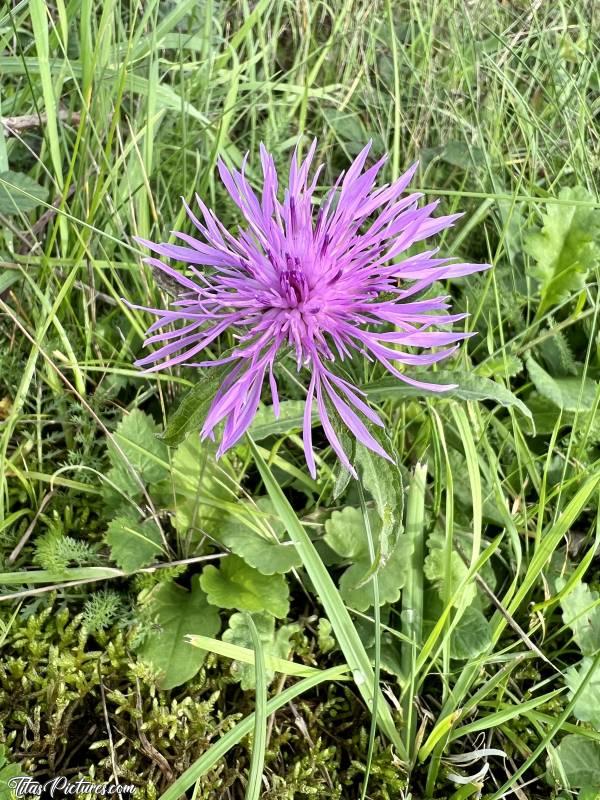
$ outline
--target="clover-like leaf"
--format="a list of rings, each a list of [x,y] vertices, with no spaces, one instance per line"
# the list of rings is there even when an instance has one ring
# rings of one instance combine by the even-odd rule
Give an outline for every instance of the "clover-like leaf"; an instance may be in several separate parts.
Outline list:
[[[369,555],[368,541],[362,513],[358,508],[347,507],[341,511],[334,511],[325,525],[325,541],[335,552],[346,560],[353,562],[342,575],[339,582],[340,592],[345,602],[360,611],[365,611],[373,605],[373,588],[370,576],[373,572],[371,559]],[[392,603],[398,600],[406,578],[411,546],[410,540],[404,535],[399,535],[391,550],[376,570],[379,586],[380,604]],[[375,510],[371,510],[370,518],[373,535],[375,539],[380,535],[381,522]]]
[[[264,656],[285,659],[289,657],[291,650],[290,637],[296,632],[300,630],[300,625],[296,623],[283,625],[275,632],[275,619],[271,614],[261,613],[251,614],[263,648]],[[222,635],[222,639],[228,643],[248,648],[253,648],[253,641],[246,615],[241,613],[233,613],[229,620],[229,626]],[[256,679],[254,665],[238,661],[234,661],[231,667],[231,671],[239,681],[242,689],[251,690],[255,688]],[[267,683],[271,682],[275,674],[273,670],[266,667],[266,675]]]
[[[139,522],[124,516],[119,516],[111,521],[104,538],[110,549],[112,558],[124,572],[132,572],[153,562],[163,549],[160,531],[154,520]]]
[[[466,577],[468,569],[458,552],[452,550],[448,557],[444,536],[438,532],[433,532],[427,542],[429,550],[424,563],[424,575],[435,586],[441,598],[445,596],[448,590],[452,593]],[[477,592],[475,584],[471,581],[465,585],[459,597],[455,598],[454,603],[456,607],[469,605],[475,599]],[[447,571],[447,561],[450,557],[450,569]],[[446,586],[449,577],[450,587]]]
[[[188,591],[172,581],[160,584],[152,595],[148,611],[155,623],[138,649],[139,656],[144,660],[148,661],[161,673],[160,688],[169,689],[184,683],[195,675],[206,657],[206,652],[193,646],[184,639],[189,634],[215,637],[221,627],[218,611],[208,604],[205,593],[201,589],[198,577],[192,579],[192,590]]]
[[[286,617],[289,607],[289,588],[283,575],[264,575],[236,555],[231,555],[222,559],[219,569],[212,565],[205,567],[200,578],[200,583],[208,598],[208,602],[221,608],[233,608],[243,611],[257,612],[266,611],[279,618]]]

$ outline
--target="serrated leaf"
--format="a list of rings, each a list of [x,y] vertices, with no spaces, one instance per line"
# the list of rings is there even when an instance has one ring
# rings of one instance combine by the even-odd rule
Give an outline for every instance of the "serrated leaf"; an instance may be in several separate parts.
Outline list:
[[[562,739],[556,751],[566,775],[572,788],[589,788],[600,789],[600,743],[585,736],[574,734],[568,734]]]
[[[464,612],[452,633],[450,644],[450,654],[452,658],[459,660],[466,660],[476,657],[486,650],[491,641],[491,634],[490,625],[481,611],[475,607],[469,606]]]
[[[120,421],[114,434],[114,438],[132,466],[145,484],[152,484],[159,481],[167,476],[168,470],[167,460],[168,456],[166,447],[156,436],[160,427],[155,423],[151,416],[138,409],[135,409]],[[123,480],[127,486],[135,487],[137,494],[141,489],[124,463],[119,452],[112,442],[109,442],[108,449],[111,462],[114,470],[113,475],[116,480]]]
[[[296,549],[291,542],[283,543],[279,541],[285,532],[284,527],[274,514],[272,504],[269,498],[259,498],[256,502],[259,511],[270,516],[265,518],[250,517],[246,525],[243,517],[231,518],[223,525],[217,535],[218,540],[235,554],[265,575],[280,574],[286,573],[293,568],[301,566],[302,561]],[[249,524],[252,519],[264,530],[264,536]]]
[[[570,627],[573,632],[573,638],[584,656],[592,656],[600,650],[600,608],[598,592],[592,591],[586,583],[580,581],[568,594],[561,599],[561,604],[564,624]],[[558,592],[562,589],[566,582],[563,577],[556,580],[556,585]]]
[[[26,174],[12,171],[0,172],[0,213],[6,215],[16,214],[20,212],[29,212],[45,201],[48,195],[47,189],[39,184]]]
[[[111,557],[124,572],[133,572],[140,568],[151,564],[162,551],[162,538],[159,528],[153,520],[147,520],[143,522],[137,522],[123,516],[112,519],[104,538],[111,550]]]
[[[138,650],[138,655],[150,663],[161,672],[160,685],[162,689],[171,689],[184,683],[195,675],[204,661],[206,653],[185,641],[185,635],[202,635],[214,637],[219,632],[220,622],[218,611],[208,604],[206,596],[200,587],[198,575],[192,579],[192,590],[187,591],[172,581],[160,584],[155,591],[150,602],[149,611],[156,623]]]
[[[530,274],[539,284],[541,299],[538,316],[583,288],[589,271],[597,264],[600,257],[600,211],[591,207],[553,203],[546,206],[542,228],[528,234],[525,239],[525,250],[538,263],[529,270]],[[573,200],[595,202],[595,198],[582,187],[561,189],[559,199],[565,201]]]
[[[445,391],[437,392],[410,386],[398,379],[384,378],[365,387],[371,399],[388,399],[419,398],[423,396],[434,397],[440,399],[456,399],[476,401],[490,401],[507,408],[513,407],[533,422],[531,413],[525,404],[511,392],[500,384],[473,372],[451,371],[441,371],[424,373],[415,371],[410,373],[411,377],[424,379],[442,386],[457,384],[456,388]]]
[[[549,375],[532,357],[528,355],[526,362],[528,373],[536,389],[541,396],[549,400],[556,406],[564,411],[571,412],[592,410],[599,387],[597,383],[590,378],[574,377],[565,377],[555,378]]]
[[[252,615],[263,649],[266,664],[270,656],[281,659],[288,659],[291,651],[290,638],[294,633],[300,630],[300,626],[296,623],[281,626],[276,632],[274,618],[271,614],[260,613]],[[229,626],[222,636],[223,641],[246,648],[252,648],[252,637],[245,614],[233,613],[229,620]],[[253,690],[256,684],[255,671],[255,665],[236,661],[232,663],[231,672],[239,682],[243,690]],[[268,685],[273,679],[276,671],[266,666],[266,679]]]
[[[573,707],[573,714],[580,721],[589,723],[600,732],[600,669],[596,668],[583,690],[579,695]],[[593,657],[584,657],[579,665],[568,668],[565,673],[565,682],[569,689],[569,698],[572,698],[593,665]]]
[[[325,541],[336,553],[352,563],[340,578],[339,586],[342,597],[347,604],[360,611],[365,611],[373,605],[373,589],[369,579],[372,565],[369,555],[367,536],[361,510],[351,507],[347,507],[341,511],[334,511],[325,524]],[[411,547],[408,537],[399,535],[386,559],[377,572],[381,605],[396,602],[399,598],[405,581]],[[373,533],[379,536],[381,523],[373,509],[370,514]]]
[[[190,433],[194,431],[199,432],[204,422],[217,391],[231,367],[226,365],[212,367],[202,370],[198,382],[183,395],[176,410],[170,415],[166,428],[160,438],[167,446],[172,447],[176,446],[183,442]]]
[[[266,611],[278,618],[286,617],[289,609],[289,588],[283,575],[264,575],[246,563],[236,555],[230,555],[221,560],[219,569],[212,565],[205,567],[200,578],[201,587],[207,594],[208,602],[221,608],[233,608],[243,611],[257,612]]]

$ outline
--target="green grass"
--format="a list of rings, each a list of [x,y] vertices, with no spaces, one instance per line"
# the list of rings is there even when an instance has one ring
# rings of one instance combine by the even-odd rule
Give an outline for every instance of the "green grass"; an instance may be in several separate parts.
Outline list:
[[[197,733],[191,766],[169,753],[169,772],[157,766],[150,748],[127,744],[136,779],[173,799],[185,784],[199,800],[218,790],[228,797],[306,797],[311,784],[332,797],[420,798],[591,797],[561,743],[572,734],[600,747],[600,721],[585,713],[600,701],[597,633],[600,454],[600,341],[597,256],[584,250],[585,279],[558,299],[539,287],[528,237],[546,214],[583,215],[600,207],[599,18],[592,3],[360,1],[312,2],[202,0],[48,4],[32,0],[0,9],[0,164],[0,552],[2,660],[16,667],[25,624],[54,602],[76,619],[102,587],[116,591],[131,640],[119,659],[138,661],[136,636],[151,635],[152,586],[175,576],[186,588],[203,567],[200,558],[225,554],[218,507],[266,541],[282,538],[276,522],[283,520],[302,560],[285,575],[290,594],[289,624],[299,623],[286,652],[272,651],[251,622],[252,639],[232,642],[255,651],[257,665],[285,657],[320,671],[298,683],[279,673],[243,697],[232,677],[220,679],[222,731]],[[116,427],[135,408],[150,414],[162,429],[182,392],[197,377],[191,369],[147,377],[133,369],[149,318],[122,302],[159,307],[166,299],[132,237],[160,239],[188,224],[179,198],[197,192],[232,226],[239,223],[215,173],[219,155],[235,165],[250,151],[250,179],[256,179],[258,144],[264,141],[283,170],[297,141],[304,152],[315,135],[326,185],[372,137],[376,153],[389,152],[386,181],[420,159],[415,185],[447,213],[462,209],[466,216],[439,241],[443,252],[495,266],[489,273],[449,282],[456,307],[471,312],[465,326],[479,333],[446,369],[493,380],[530,406],[537,431],[517,409],[495,403],[388,394],[377,401],[398,459],[406,493],[405,531],[415,543],[401,599],[375,610],[347,607],[339,585],[345,563],[324,543],[333,509],[362,506],[352,483],[338,496],[341,480],[332,454],[317,437],[319,481],[309,480],[296,425],[268,428],[216,467],[210,449],[203,449],[194,482],[174,454],[141,437],[136,451]],[[82,734],[82,748],[53,765],[51,741],[80,734],[53,714],[44,743],[27,733],[33,698],[23,691],[16,711],[0,703],[0,726],[12,759],[44,774],[67,767],[87,774],[102,753],[101,779],[113,774],[105,730]],[[148,518],[162,536],[159,563],[118,570],[103,538],[117,512]],[[111,690],[109,637],[88,645],[105,673],[107,716],[118,740],[117,689]],[[333,750],[314,769],[285,749],[285,735],[305,719],[307,752]],[[342,700],[351,704],[357,724],[320,726],[312,710]],[[458,636],[467,639],[482,618],[487,632],[476,656],[456,658]],[[26,174],[46,189],[46,202],[36,203],[31,184],[16,188],[14,173]],[[354,380],[369,385],[383,376],[359,363]],[[317,621],[327,615],[337,646],[328,650]],[[592,789],[600,790],[600,755],[589,756]],[[2,206],[4,194],[31,201],[30,211]],[[244,501],[270,495],[275,515]],[[183,701],[185,686],[172,694],[157,688],[165,703]],[[301,401],[302,389],[289,378],[285,397]],[[383,591],[383,574],[377,571],[365,589]],[[599,245],[600,233],[591,215],[585,224]],[[370,748],[371,712],[380,723]],[[577,185],[586,191],[574,198],[560,193]],[[344,681],[346,661],[356,681]],[[224,627],[234,609],[220,611]],[[455,776],[473,776],[463,788]],[[472,763],[451,759],[473,753]]]

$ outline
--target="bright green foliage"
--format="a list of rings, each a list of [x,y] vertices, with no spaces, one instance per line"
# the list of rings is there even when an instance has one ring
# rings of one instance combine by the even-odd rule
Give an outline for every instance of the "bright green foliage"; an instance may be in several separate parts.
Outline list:
[[[569,782],[572,788],[586,788],[600,790],[600,743],[582,735],[574,734],[568,734],[561,741],[556,752]]]
[[[548,204],[544,215],[542,228],[528,234],[525,241],[525,249],[537,263],[530,271],[531,276],[538,282],[541,299],[538,311],[540,315],[582,289],[589,273],[600,260],[600,211],[585,206],[569,205],[567,201],[583,201],[593,205],[595,198],[581,186],[562,189],[559,193],[560,204]]]
[[[254,513],[252,508],[248,505],[247,520],[239,517],[230,517],[219,531],[217,535],[218,540],[233,553],[241,557],[245,562],[265,575],[288,572],[293,568],[301,566],[302,561],[296,549],[289,541],[280,543],[286,529],[274,514],[271,502],[268,498],[257,498],[256,503],[258,513]],[[260,534],[255,528],[260,528]]]
[[[252,615],[263,649],[265,657],[270,656],[287,659],[292,649],[290,638],[293,634],[300,630],[300,626],[296,623],[284,625],[275,630],[275,619],[271,614],[263,613],[254,613]],[[229,619],[229,626],[222,635],[223,640],[229,643],[243,647],[252,648],[252,639],[245,614],[239,613],[233,613]],[[255,688],[255,669],[254,665],[235,661],[231,666],[231,672],[244,690],[251,690]],[[266,667],[266,678],[268,683],[272,682],[275,672]]]
[[[216,532],[224,516],[223,503],[236,497],[229,474],[227,461],[223,458],[217,466],[215,462],[215,446],[209,442],[201,442],[199,436],[189,436],[174,452],[172,458],[172,469],[170,477],[157,486],[154,491],[159,498],[162,506],[173,510],[175,525],[180,536],[198,539],[202,531]]]
[[[351,507],[347,507],[341,511],[334,511],[325,526],[325,541],[337,554],[350,564],[341,577],[339,583],[341,595],[348,605],[360,611],[365,611],[373,605],[373,589],[369,576],[371,572],[371,560],[369,556],[368,541],[361,510]],[[381,605],[397,602],[406,578],[407,563],[410,552],[410,543],[406,535],[400,535],[377,572]],[[371,523],[374,536],[379,536],[381,525],[374,510],[371,514]]]
[[[111,558],[126,572],[132,572],[155,561],[163,549],[160,531],[154,520],[150,519],[140,522],[133,521],[127,517],[118,517],[112,520],[105,535],[105,540],[111,551]]]
[[[9,762],[5,755],[5,749],[4,745],[0,745],[0,800],[11,800],[15,796],[13,791],[9,785],[10,779],[22,775],[22,770],[19,765]]]
[[[212,565],[205,566],[200,579],[200,584],[207,595],[208,602],[221,608],[234,609],[253,612],[265,611],[279,618],[286,617],[289,607],[289,588],[283,575],[265,575],[247,564],[235,554],[222,559],[219,568]]]
[[[214,636],[219,632],[220,624],[218,612],[207,603],[206,595],[200,587],[199,577],[192,580],[191,592],[172,582],[159,584],[151,593],[145,615],[153,622],[146,631],[145,639],[137,651],[140,657],[151,663],[160,675],[159,683],[162,688],[169,689],[184,683],[195,675],[204,661],[206,653],[186,642],[184,637],[189,634]]]

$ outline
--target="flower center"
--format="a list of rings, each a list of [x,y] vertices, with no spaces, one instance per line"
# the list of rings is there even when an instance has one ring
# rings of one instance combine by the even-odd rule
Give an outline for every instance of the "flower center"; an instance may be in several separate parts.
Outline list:
[[[287,269],[280,273],[279,279],[281,292],[291,308],[295,308],[302,303],[306,302],[309,297],[309,286],[305,275],[302,269],[294,267],[295,268]]]

